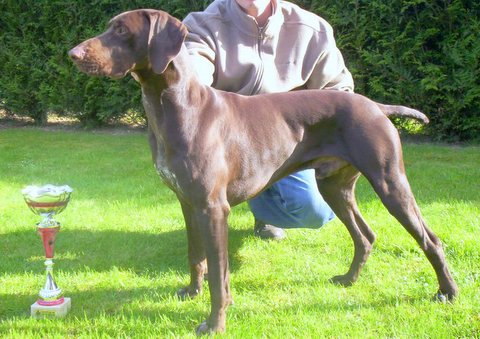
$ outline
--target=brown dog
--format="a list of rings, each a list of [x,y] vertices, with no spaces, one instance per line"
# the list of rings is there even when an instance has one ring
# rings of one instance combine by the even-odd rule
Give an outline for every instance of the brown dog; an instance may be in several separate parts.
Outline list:
[[[246,97],[200,85],[190,67],[188,53],[183,44],[187,31],[181,22],[164,12],[151,10],[139,10],[124,13],[112,19],[106,32],[82,43],[68,53],[82,71],[92,75],[120,78],[131,72],[141,85],[144,106],[148,119],[149,140],[156,168],[165,182],[176,194],[181,203],[188,235],[188,250],[191,275],[190,284],[178,292],[181,297],[194,296],[200,293],[208,262],[208,281],[211,294],[211,315],[197,329],[198,334],[225,330],[226,310],[231,302],[227,248],[227,217],[231,207],[253,197],[274,182],[292,172],[315,167],[319,190],[341,221],[345,224],[353,239],[355,251],[348,273],[332,278],[333,282],[348,286],[355,282],[371,251],[376,236],[359,213],[354,196],[355,184],[361,172],[367,178],[388,210],[417,241],[435,270],[439,284],[437,299],[450,301],[458,294],[457,287],[448,270],[440,241],[427,226],[421,215],[406,178],[398,133],[387,117],[391,115],[412,117],[428,123],[423,113],[404,107],[378,104],[360,95],[336,91],[302,91]]]

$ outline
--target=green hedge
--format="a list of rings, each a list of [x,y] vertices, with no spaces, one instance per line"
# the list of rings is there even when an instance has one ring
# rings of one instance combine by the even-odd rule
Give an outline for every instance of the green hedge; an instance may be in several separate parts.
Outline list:
[[[140,101],[140,92],[134,80],[129,77],[122,81],[114,81],[103,78],[93,78],[79,72],[67,56],[67,51],[82,41],[103,31],[111,17],[126,10],[138,8],[163,8],[181,19],[191,10],[200,10],[208,2],[196,1],[155,0],[147,1],[136,0],[122,1],[105,0],[83,1],[37,0],[1,0],[0,5],[0,63],[2,71],[0,73],[0,105],[9,112],[30,117],[40,124],[45,122],[48,112],[77,117],[86,125],[96,125],[118,118],[130,110],[143,111]]]
[[[357,91],[377,100],[389,103],[399,103],[418,108],[426,113],[432,119],[427,131],[436,139],[455,141],[460,140],[480,140],[480,0],[373,0],[369,1],[351,0],[337,1],[327,0],[311,1],[310,7],[314,11],[321,14],[334,25],[339,44],[347,60],[348,65],[354,76]]]
[[[297,0],[296,3],[326,18],[335,28],[337,41],[354,76],[357,92],[386,103],[399,103],[418,108],[430,116],[432,121],[427,130],[434,138],[446,140],[480,140],[480,77],[479,70],[480,48],[480,2],[463,0],[311,0]],[[131,1],[97,0],[86,2],[51,0],[1,0],[0,5],[0,87],[0,105],[16,114],[30,116],[40,123],[44,122],[47,112],[76,116],[86,124],[97,124],[115,119],[130,111],[142,111],[138,86],[133,80],[114,81],[100,78],[91,78],[77,71],[67,56],[67,51],[81,41],[102,31],[111,17],[125,10],[144,7],[163,9],[182,19],[189,11],[200,10],[212,1],[179,0]]]

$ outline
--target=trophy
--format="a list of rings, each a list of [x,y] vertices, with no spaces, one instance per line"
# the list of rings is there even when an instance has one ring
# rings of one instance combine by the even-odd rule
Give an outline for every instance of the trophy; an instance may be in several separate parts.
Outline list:
[[[62,186],[46,185],[41,187],[35,186],[29,186],[22,190],[25,201],[32,212],[43,217],[43,220],[37,224],[37,230],[42,239],[46,259],[45,263],[46,269],[46,281],[44,286],[39,293],[39,298],[35,303],[31,305],[31,314],[34,318],[40,313],[53,313],[57,316],[65,316],[71,307],[71,299],[64,297],[62,291],[57,285],[53,276],[53,262],[55,238],[60,229],[60,223],[53,219],[54,215],[61,213],[66,207],[70,199],[70,195],[73,190],[67,185]]]

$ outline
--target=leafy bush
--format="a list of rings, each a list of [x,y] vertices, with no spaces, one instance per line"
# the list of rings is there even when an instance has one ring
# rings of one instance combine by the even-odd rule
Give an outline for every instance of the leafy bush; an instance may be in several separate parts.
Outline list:
[[[311,9],[331,22],[336,30],[337,41],[354,76],[357,91],[379,101],[409,105],[425,112],[431,119],[428,129],[429,134],[436,139],[451,140],[480,140],[480,132],[480,2],[468,0],[410,0],[406,1],[390,0],[372,0],[368,1],[352,0],[339,1],[325,0],[315,0],[308,3]]]
[[[48,111],[63,115],[71,115],[77,117],[87,125],[96,125],[120,117],[129,109],[143,110],[140,103],[140,92],[136,83],[131,79],[124,81],[114,81],[102,78],[93,78],[79,72],[67,56],[67,52],[78,43],[103,31],[111,17],[126,10],[138,8],[162,8],[181,18],[192,10],[198,10],[205,5],[202,1],[170,1],[166,0],[144,1],[127,1],[99,0],[84,2],[70,2],[59,0],[47,1],[5,0],[0,2],[0,63],[2,67],[0,74],[0,98],[5,109],[16,114],[31,117],[38,123],[45,123]]]
[[[295,0],[297,4],[318,14],[328,20],[335,29],[337,41],[354,76],[357,91],[379,101],[409,105],[425,112],[432,119],[427,131],[435,138],[446,140],[478,140],[480,136],[480,77],[479,70],[480,46],[480,2],[471,0],[340,0]],[[67,51],[81,41],[104,30],[107,22],[112,16],[128,9],[141,8],[160,8],[182,19],[188,12],[204,8],[212,1],[178,0],[96,0],[87,2],[4,0],[0,4],[0,62],[2,69],[0,76],[0,105],[17,114],[30,116],[40,123],[45,121],[47,111],[76,116],[86,124],[97,124],[121,117],[128,110],[142,111],[138,86],[133,80],[116,81],[89,77],[77,71],[67,56]]]

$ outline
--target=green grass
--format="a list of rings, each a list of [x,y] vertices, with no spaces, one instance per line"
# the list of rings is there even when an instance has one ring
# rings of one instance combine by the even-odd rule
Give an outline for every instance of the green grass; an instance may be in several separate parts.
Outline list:
[[[36,337],[41,338],[86,337],[194,337],[194,329],[207,315],[210,307],[208,289],[198,299],[182,302],[175,297],[176,290],[188,282],[187,247],[181,211],[173,193],[162,184],[152,165],[145,135],[140,133],[117,135],[87,132],[45,131],[38,129],[0,129],[0,337]],[[407,144],[404,149],[409,178],[421,209],[430,226],[444,242],[449,265],[460,289],[460,295],[454,304],[443,305],[429,301],[438,287],[433,270],[415,242],[387,212],[363,179],[359,182],[357,194],[361,210],[378,236],[374,250],[358,282],[350,288],[336,287],[327,281],[331,276],[345,272],[352,258],[353,247],[346,228],[336,220],[319,230],[289,230],[287,239],[280,243],[260,241],[252,236],[253,219],[245,204],[235,208],[230,218],[230,242],[231,284],[235,305],[229,308],[226,338],[294,338],[343,337],[447,338],[480,336],[480,212],[480,149],[476,147],[460,147],[425,144]],[[68,184],[75,189],[69,207],[57,218],[63,225],[57,238],[55,268],[57,282],[72,299],[72,310],[65,319],[30,319],[29,309],[43,283],[43,250],[34,225],[40,219],[29,211],[20,192],[25,185],[46,183]]]

